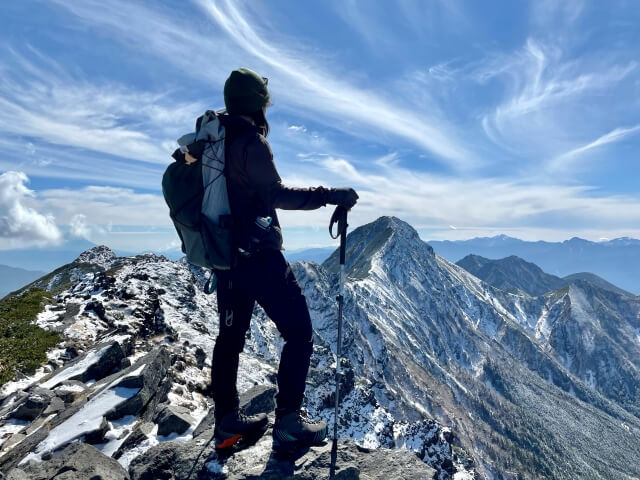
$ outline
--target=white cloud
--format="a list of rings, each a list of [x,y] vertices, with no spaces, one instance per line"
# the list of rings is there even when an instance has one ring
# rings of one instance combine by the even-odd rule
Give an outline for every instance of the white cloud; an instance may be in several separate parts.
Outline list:
[[[575,147],[576,139],[603,121],[601,112],[593,107],[593,93],[609,94],[609,89],[623,80],[637,68],[637,62],[632,61],[625,64],[612,64],[608,59],[575,58],[567,60],[560,44],[551,45],[529,38],[523,48],[510,55],[498,55],[471,74],[481,85],[495,79],[504,80],[502,89],[506,92],[505,99],[490,113],[482,116],[482,125],[488,138],[498,145],[522,157],[532,156],[553,158]]]
[[[26,186],[28,179],[26,175],[21,172],[10,171],[0,174],[0,248],[16,248],[35,245],[40,246],[61,243],[62,235],[56,225],[54,217],[48,214],[44,214],[25,204],[28,199],[35,196],[34,192]]]
[[[197,23],[184,21],[181,16],[163,14],[161,9],[150,10],[131,2],[72,2],[68,0],[55,0],[58,4],[89,24],[101,26],[118,32],[118,38],[133,45],[145,54],[153,53],[197,80],[207,79],[209,83],[222,85],[228,73],[240,63],[247,63],[271,79],[269,85],[277,104],[286,110],[364,138],[380,141],[379,131],[411,142],[415,146],[433,153],[445,164],[458,168],[467,168],[475,165],[477,161],[474,154],[463,147],[452,127],[443,118],[431,118],[429,112],[413,111],[389,99],[389,94],[383,85],[376,91],[355,87],[340,73],[334,73],[336,65],[318,65],[311,62],[306,46],[282,47],[275,42],[280,33],[267,22],[271,30],[258,32],[258,27],[249,22],[249,15],[236,3],[225,1],[216,3],[206,0],[194,1],[221,30],[201,29]],[[211,62],[210,51],[216,51],[216,62]]]
[[[431,118],[429,112],[407,110],[396,104],[383,99],[388,96],[383,92],[367,90],[355,87],[343,80],[339,80],[329,73],[329,69],[322,68],[309,62],[307,53],[284,48],[266,40],[248,21],[248,16],[238,8],[237,4],[228,1],[217,3],[207,0],[196,0],[197,4],[247,53],[261,61],[276,78],[271,83],[279,96],[284,97],[289,105],[297,107],[297,111],[310,111],[323,113],[319,120],[330,119],[334,125],[336,120],[354,133],[371,137],[371,132],[385,132],[408,140],[417,146],[433,153],[447,164],[456,168],[467,168],[475,166],[477,162],[476,156],[465,148],[455,135],[451,126],[441,118]],[[358,124],[355,128],[345,119]]]
[[[86,223],[86,216],[83,214],[76,214],[71,218],[70,223],[70,234],[74,237],[89,239],[91,233],[90,229]]]
[[[109,83],[93,84],[66,74],[54,61],[39,54],[35,62],[11,50],[1,65],[4,74],[0,78],[0,122],[3,126],[3,135],[15,136],[22,135],[53,144],[80,148],[124,158],[134,162],[167,163],[169,150],[164,143],[180,134],[180,130],[192,125],[194,118],[205,109],[204,104],[172,101],[166,94],[153,93]],[[34,155],[36,150],[33,144],[27,144],[27,154]],[[39,159],[39,166],[46,166],[48,159]]]
[[[28,179],[23,173],[9,172],[0,177],[0,248],[16,248],[29,245],[42,245],[62,241],[60,228],[67,227],[71,237],[84,238],[98,244],[106,244],[113,248],[125,251],[158,250],[166,249],[177,237],[170,220],[167,207],[161,195],[137,192],[127,188],[92,186],[76,189],[50,189],[39,191],[37,196],[23,185]],[[20,214],[12,213],[13,237],[7,236],[5,232],[6,217],[4,213],[6,209]],[[18,209],[10,208],[17,202],[6,199],[19,198]],[[38,214],[41,210],[52,213],[48,215]],[[21,224],[21,229],[16,229]]]
[[[75,224],[80,226],[82,230],[96,226],[118,225],[156,227],[171,227],[168,209],[161,194],[141,193],[127,188],[96,186],[89,186],[77,190],[63,189],[50,189],[41,191],[39,196],[42,206],[55,213],[59,223],[72,226]],[[91,223],[86,223],[89,218]]]
[[[328,157],[321,160],[321,164],[326,171],[324,175],[316,174],[315,181],[328,185],[342,184],[354,187],[358,192],[360,199],[351,216],[354,225],[367,223],[382,215],[395,215],[407,221],[416,227],[444,232],[443,236],[462,238],[473,233],[535,232],[545,236],[539,238],[568,238],[579,232],[588,232],[591,239],[606,236],[636,236],[640,222],[640,197],[617,195],[605,197],[597,196],[592,188],[585,186],[568,186],[560,184],[541,185],[497,178],[491,179],[470,179],[449,177],[406,169],[397,164],[385,167],[383,163],[372,161],[364,163],[380,165],[380,169],[373,172],[361,170],[348,160]],[[282,212],[283,224],[299,226],[323,226],[327,221],[327,211],[313,212]],[[301,178],[298,184],[304,184]]]
[[[559,156],[549,163],[552,169],[567,168],[571,166],[576,158],[589,151],[604,145],[620,141],[630,135],[640,132],[640,124],[632,127],[621,128],[617,128],[606,134],[601,136],[595,140],[579,147],[573,149]]]

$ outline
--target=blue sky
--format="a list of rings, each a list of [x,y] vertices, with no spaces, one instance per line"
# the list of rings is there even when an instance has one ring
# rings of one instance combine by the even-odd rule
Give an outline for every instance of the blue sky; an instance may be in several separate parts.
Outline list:
[[[288,185],[300,186],[354,186],[362,199],[352,213],[352,227],[385,215],[395,215],[414,225],[425,239],[457,239],[505,234],[529,240],[561,240],[576,236],[594,240],[624,236],[640,237],[640,195],[638,191],[640,136],[640,10],[634,1],[541,1],[525,2],[401,1],[395,2],[345,1],[305,2],[53,0],[5,2],[0,6],[3,23],[0,41],[0,249],[63,243],[65,238],[82,237],[128,251],[172,249],[177,243],[160,191],[160,179],[178,137],[192,129],[195,118],[207,109],[223,107],[222,86],[231,69],[246,65],[268,78],[274,106],[267,112],[272,128],[270,139],[280,174]],[[286,247],[291,249],[332,244],[326,229],[331,209],[308,212],[282,212]]]

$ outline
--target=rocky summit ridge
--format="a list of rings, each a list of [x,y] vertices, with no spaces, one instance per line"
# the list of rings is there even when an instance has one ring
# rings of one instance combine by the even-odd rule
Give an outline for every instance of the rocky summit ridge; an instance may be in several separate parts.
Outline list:
[[[8,478],[120,479],[195,478],[328,478],[330,465],[329,444],[303,452],[296,458],[275,458],[271,449],[270,431],[256,444],[230,457],[217,457],[211,441],[213,411],[210,399],[204,393],[209,377],[210,360],[217,329],[216,295],[205,295],[201,290],[208,274],[185,263],[153,255],[117,258],[107,247],[97,247],[25,288],[43,288],[52,292],[53,298],[36,318],[37,326],[60,333],[63,342],[47,353],[48,362],[33,375],[20,377],[0,387],[0,471]],[[458,445],[452,430],[425,416],[410,420],[394,416],[380,403],[369,379],[356,374],[349,360],[344,359],[341,388],[344,395],[339,427],[341,440],[334,478],[377,478],[392,476],[400,478],[475,478],[471,460]],[[273,420],[273,397],[278,358],[282,342],[275,328],[258,308],[240,364],[239,387],[248,410],[268,413]],[[332,422],[335,359],[329,342],[317,334],[308,382],[307,408],[313,414]]]

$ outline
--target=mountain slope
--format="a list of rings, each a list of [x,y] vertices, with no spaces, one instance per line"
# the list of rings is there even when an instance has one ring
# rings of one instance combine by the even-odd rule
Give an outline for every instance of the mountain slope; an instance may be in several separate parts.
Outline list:
[[[600,277],[592,273],[586,272],[580,272],[563,277],[563,280],[567,283],[572,283],[579,280],[587,282],[597,286],[602,289],[606,290],[611,291],[618,294],[631,297],[635,295],[616,286]]]
[[[526,261],[516,256],[507,257],[503,259],[493,260],[472,254],[465,257],[456,263],[458,265],[490,285],[510,293],[520,294],[525,293],[532,296],[537,296],[563,287],[578,281],[585,281],[604,289],[624,296],[635,297],[631,293],[619,288],[594,274],[585,272],[574,274],[561,278],[546,273],[536,265]]]
[[[516,256],[512,256],[497,260],[491,260],[475,255],[469,255],[455,263],[492,286],[511,293],[526,293],[533,296],[541,295],[550,291],[555,290],[566,284],[561,278],[547,274],[535,264],[523,260]]]
[[[478,255],[491,259],[498,259],[514,255],[537,265],[546,272],[561,277],[578,272],[592,272],[617,286],[634,294],[640,294],[640,278],[634,273],[640,270],[640,240],[624,238],[603,242],[593,242],[578,238],[574,238],[561,242],[529,242],[501,235],[489,238],[477,238],[461,241],[430,241],[429,243],[438,254],[453,262],[457,261],[470,254]]]

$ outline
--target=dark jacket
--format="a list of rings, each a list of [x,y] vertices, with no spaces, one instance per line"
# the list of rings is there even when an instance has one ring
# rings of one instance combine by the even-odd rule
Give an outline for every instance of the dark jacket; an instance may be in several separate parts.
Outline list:
[[[234,246],[246,249],[248,240],[257,217],[272,217],[272,231],[263,246],[267,248],[282,249],[282,236],[278,219],[275,209],[298,210],[312,210],[326,205],[328,192],[324,187],[308,188],[294,188],[283,185],[275,165],[269,144],[258,128],[245,119],[238,116],[224,115],[221,119],[225,127],[225,144],[226,152],[227,184],[233,224]]]

